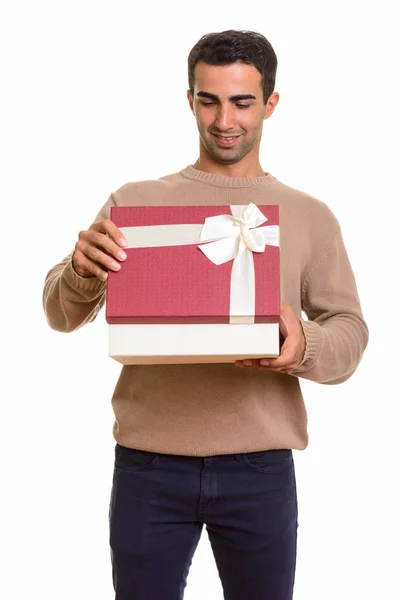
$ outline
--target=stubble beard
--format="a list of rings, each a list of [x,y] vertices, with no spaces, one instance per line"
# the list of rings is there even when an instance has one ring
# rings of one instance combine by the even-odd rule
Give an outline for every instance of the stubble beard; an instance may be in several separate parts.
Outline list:
[[[215,143],[214,144],[212,140],[210,141],[202,139],[202,142],[207,152],[211,157],[214,161],[220,164],[233,164],[238,162],[246,156],[251,150],[254,146],[257,140],[252,144],[247,143],[243,138],[241,142],[239,142],[240,147],[236,148],[229,149],[224,149],[217,147]]]
[[[212,135],[209,131],[208,134],[212,139],[200,136],[201,141],[206,151],[214,161],[220,164],[235,164],[244,158],[261,140],[263,127],[262,128],[263,120],[260,120],[260,127],[258,132],[254,139],[250,140],[246,140],[245,135],[247,134],[243,134],[240,139],[238,148],[227,149],[219,148],[212,138]]]

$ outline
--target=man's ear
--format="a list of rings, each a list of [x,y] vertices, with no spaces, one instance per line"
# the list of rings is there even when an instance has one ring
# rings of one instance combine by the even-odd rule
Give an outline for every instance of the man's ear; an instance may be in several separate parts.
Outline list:
[[[189,89],[187,91],[187,97],[189,104],[191,110],[194,115],[194,110],[193,99],[192,95]]]
[[[275,92],[273,92],[268,99],[266,106],[265,104],[264,120],[270,117],[274,111],[277,104],[278,104],[279,100],[279,93]]]

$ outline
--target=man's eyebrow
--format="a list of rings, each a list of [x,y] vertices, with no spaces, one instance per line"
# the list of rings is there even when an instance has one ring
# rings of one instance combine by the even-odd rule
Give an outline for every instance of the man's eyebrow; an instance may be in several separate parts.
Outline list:
[[[231,101],[236,101],[253,99],[256,100],[256,96],[249,94],[237,94],[239,95],[230,96],[229,99]],[[220,99],[217,95],[207,92],[203,91],[199,91],[197,94],[198,97],[202,97],[211,99],[217,101]]]

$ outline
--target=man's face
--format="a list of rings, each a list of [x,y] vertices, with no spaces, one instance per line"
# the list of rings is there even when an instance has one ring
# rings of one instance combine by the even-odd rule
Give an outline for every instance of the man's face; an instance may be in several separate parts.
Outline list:
[[[279,94],[273,93],[265,106],[263,102],[263,93],[261,85],[261,75],[256,67],[238,62],[225,66],[216,66],[198,62],[195,67],[195,81],[193,98],[189,90],[187,95],[191,109],[196,118],[201,141],[203,148],[212,160],[219,164],[232,164],[238,162],[252,151],[258,161],[258,151],[262,133],[263,121],[271,115],[279,98]]]

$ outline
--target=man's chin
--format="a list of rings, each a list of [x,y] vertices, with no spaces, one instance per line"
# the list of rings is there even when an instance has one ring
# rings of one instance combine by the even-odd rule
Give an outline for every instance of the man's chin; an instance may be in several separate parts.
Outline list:
[[[212,151],[211,156],[215,162],[222,164],[233,164],[241,160],[242,156],[236,153],[235,154],[228,152],[213,152]]]

